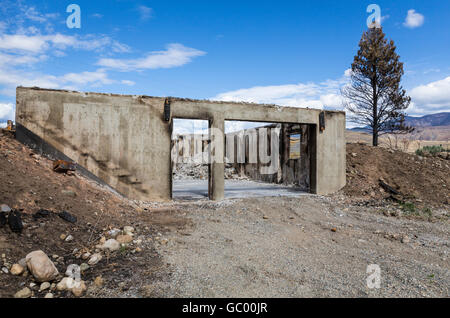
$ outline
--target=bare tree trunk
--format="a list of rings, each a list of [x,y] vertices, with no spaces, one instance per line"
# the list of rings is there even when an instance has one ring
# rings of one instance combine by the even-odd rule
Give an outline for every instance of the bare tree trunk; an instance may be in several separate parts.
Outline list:
[[[374,127],[373,132],[372,145],[374,146],[378,146],[378,132]]]

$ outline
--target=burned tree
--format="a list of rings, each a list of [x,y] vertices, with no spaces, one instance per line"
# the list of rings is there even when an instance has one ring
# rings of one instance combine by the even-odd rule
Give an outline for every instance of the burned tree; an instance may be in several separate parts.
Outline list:
[[[404,119],[405,115],[404,111],[409,105],[411,99],[400,85],[401,77],[404,73],[403,68],[403,63],[399,62],[399,55],[395,53],[396,47],[393,41],[387,41],[381,27],[372,26],[363,34],[359,44],[359,49],[351,67],[351,83],[342,89],[342,94],[344,98],[350,121],[354,122],[365,127],[370,127],[372,131],[372,146],[378,146],[378,136],[387,133],[407,133],[412,131],[411,127],[405,126]]]

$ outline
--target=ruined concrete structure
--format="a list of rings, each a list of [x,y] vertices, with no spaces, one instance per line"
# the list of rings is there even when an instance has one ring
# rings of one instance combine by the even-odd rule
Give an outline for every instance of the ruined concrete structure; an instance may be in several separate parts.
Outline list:
[[[17,87],[16,110],[17,139],[31,145],[41,152],[48,152],[57,158],[74,160],[84,170],[130,198],[146,200],[170,200],[172,196],[171,148],[172,118],[197,119],[209,120],[209,127],[224,131],[224,120],[232,120],[275,123],[299,124],[307,138],[302,144],[309,149],[308,168],[309,188],[312,193],[325,194],[334,192],[345,186],[345,116],[344,112],[255,104],[142,96],[120,95]],[[215,161],[210,164],[209,175],[209,197],[214,200],[221,200],[224,196],[224,161]],[[225,137],[210,140],[214,146],[211,155],[223,158],[225,151]]]
[[[309,132],[308,125],[294,124],[269,124],[260,127],[225,133],[225,163],[228,167],[232,166],[238,175],[259,181],[281,184],[296,184],[303,190],[310,191],[310,167]],[[208,135],[202,134],[182,134],[174,137],[172,141],[173,145],[172,157],[173,171],[176,163],[201,164],[207,165],[208,139]],[[291,136],[298,136],[298,154],[293,157],[291,151]],[[267,137],[265,141],[264,149],[261,149],[262,144],[259,139],[262,134],[258,132],[265,128]],[[272,142],[278,143],[278,152],[272,153]],[[263,168],[274,165],[275,171],[267,173]],[[261,157],[266,155],[272,159],[270,163],[265,162]],[[275,141],[271,141],[273,136],[277,136]],[[277,130],[274,135],[271,130]]]

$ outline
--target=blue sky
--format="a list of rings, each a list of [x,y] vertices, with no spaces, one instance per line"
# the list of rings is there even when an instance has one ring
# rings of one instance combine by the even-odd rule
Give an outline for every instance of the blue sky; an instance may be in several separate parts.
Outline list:
[[[382,25],[387,36],[395,41],[398,53],[405,64],[403,83],[413,101],[408,113],[414,116],[450,110],[450,35],[448,25],[450,18],[450,1],[444,1],[253,1],[249,0],[231,1],[130,1],[126,0],[66,1],[2,1],[0,9],[0,122],[14,116],[15,89],[17,85],[117,93],[249,101],[303,107],[342,109],[339,88],[348,82],[348,70],[356,53],[362,32],[367,28],[367,6],[373,2],[381,7]],[[81,7],[81,28],[68,29],[66,7],[73,2]]]

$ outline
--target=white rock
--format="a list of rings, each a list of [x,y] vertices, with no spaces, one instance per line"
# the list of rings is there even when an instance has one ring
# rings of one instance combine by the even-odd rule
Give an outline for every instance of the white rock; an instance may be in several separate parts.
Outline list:
[[[40,282],[44,282],[53,280],[57,277],[59,273],[57,269],[54,264],[42,250],[38,250],[30,253],[26,256],[26,260],[27,266],[31,274],[35,277],[36,281]]]
[[[65,242],[70,242],[74,240],[72,239],[74,239],[72,235],[68,235],[65,239]]]
[[[8,205],[5,204],[1,204],[0,207],[0,212],[3,212],[8,213],[12,210],[11,209]]]
[[[52,293],[48,293],[43,297],[46,298],[54,298],[54,295]]]
[[[40,286],[39,291],[43,291],[50,288],[51,284],[48,282],[43,282]]]
[[[67,268],[65,274],[66,276],[71,277],[77,277],[77,275],[80,275],[81,270],[79,265],[75,264],[69,264]]]
[[[94,265],[98,263],[102,258],[102,255],[98,253],[94,253],[96,254],[93,254],[90,258],[88,262],[89,265]]]
[[[91,255],[91,253],[89,252],[85,252],[87,253],[82,254],[81,258],[84,260],[88,259]]]
[[[6,274],[10,273],[9,272],[7,268],[6,267],[2,267],[2,271]]]
[[[120,245],[118,241],[114,239],[110,239],[106,241],[100,248],[103,250],[107,249],[111,251],[116,251],[120,249]]]
[[[56,285],[56,289],[59,291],[70,290],[73,286],[74,282],[73,278],[69,277],[65,277]]]
[[[113,229],[109,231],[108,230],[108,235],[113,238],[117,238],[115,237],[122,231],[119,229],[115,228]]]
[[[123,231],[124,233],[129,235],[132,236],[134,231],[134,228],[130,226],[125,226]]]

